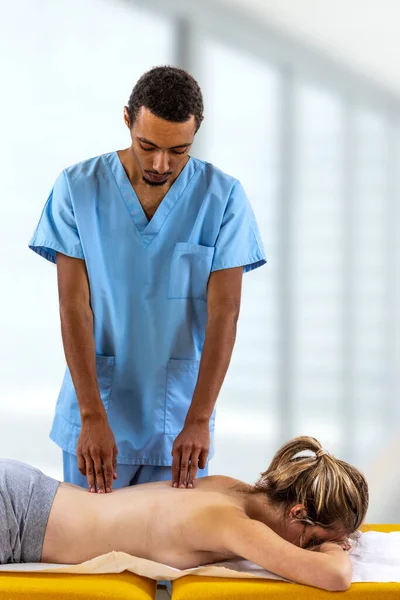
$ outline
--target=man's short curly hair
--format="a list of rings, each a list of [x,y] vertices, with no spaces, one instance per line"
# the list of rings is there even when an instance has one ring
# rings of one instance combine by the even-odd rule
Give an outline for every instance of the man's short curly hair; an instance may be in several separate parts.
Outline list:
[[[176,67],[168,66],[159,66],[153,68],[142,75],[134,87],[128,102],[128,113],[132,127],[141,107],[145,107],[158,117],[173,122],[185,122],[193,115],[195,119],[196,132],[199,128],[203,117],[203,100],[201,90],[196,80],[184,70]]]

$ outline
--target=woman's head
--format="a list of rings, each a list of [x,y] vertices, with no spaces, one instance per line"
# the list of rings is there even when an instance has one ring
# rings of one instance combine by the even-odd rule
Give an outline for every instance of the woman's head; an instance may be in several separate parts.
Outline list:
[[[364,520],[368,506],[368,488],[366,480],[360,471],[347,463],[336,458],[323,450],[320,443],[314,438],[305,436],[295,438],[288,442],[277,451],[269,467],[262,475],[254,487],[254,492],[264,492],[271,504],[281,508],[285,517],[302,525],[316,528],[321,532],[329,530],[331,534],[337,533],[338,538],[353,536]],[[319,538],[328,539],[319,534]],[[304,546],[313,541],[309,540]]]

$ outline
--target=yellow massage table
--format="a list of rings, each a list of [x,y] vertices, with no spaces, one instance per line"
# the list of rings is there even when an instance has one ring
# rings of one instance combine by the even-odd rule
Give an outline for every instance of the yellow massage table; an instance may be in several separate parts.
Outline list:
[[[174,581],[172,585],[172,600],[297,600],[331,600],[339,595],[306,586],[273,580],[220,578],[193,576],[186,576]],[[400,583],[354,583],[347,592],[340,592],[340,598],[347,598],[357,600],[400,600]],[[363,531],[373,530],[383,532],[400,531],[400,524],[398,525],[370,525],[362,527]]]
[[[135,575],[129,572],[125,572],[118,574],[94,575],[37,573],[30,572],[25,573],[12,572],[8,573],[0,573],[0,600],[117,600],[154,600],[156,593],[156,582],[152,580]]]

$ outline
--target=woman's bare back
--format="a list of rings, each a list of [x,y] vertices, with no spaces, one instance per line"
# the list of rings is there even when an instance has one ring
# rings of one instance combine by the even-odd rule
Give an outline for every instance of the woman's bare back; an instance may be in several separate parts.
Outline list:
[[[115,491],[110,494],[91,494],[81,488],[62,483],[57,492],[47,526],[42,555],[42,562],[78,563],[114,550],[149,559],[183,569],[227,559],[227,555],[215,547],[210,547],[203,533],[207,525],[208,515],[212,514],[212,508],[233,508],[245,514],[245,495],[237,491],[246,485],[230,477],[212,476],[197,480],[195,489],[171,488],[171,482],[159,482],[135,486]]]
[[[334,591],[347,589],[351,581],[351,562],[339,545],[323,542],[320,552],[311,552],[299,547],[299,537],[305,526],[291,522],[290,535],[282,522],[282,514],[269,507],[263,494],[245,494],[251,487],[236,480],[218,475],[198,480],[194,489],[172,488],[170,482],[144,484],[106,494],[92,494],[81,488],[64,483],[59,486],[50,515],[43,545],[42,562],[67,563],[79,563],[114,550],[184,569],[240,556],[286,578],[300,583]],[[316,533],[326,542],[337,538],[337,530],[310,526],[309,537]]]

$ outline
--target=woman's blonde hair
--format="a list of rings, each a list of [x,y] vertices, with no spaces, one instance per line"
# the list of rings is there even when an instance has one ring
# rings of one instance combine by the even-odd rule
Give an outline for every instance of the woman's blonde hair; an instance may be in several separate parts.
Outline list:
[[[268,469],[263,473],[253,489],[253,493],[265,493],[270,501],[285,508],[298,503],[303,504],[308,512],[304,523],[330,528],[344,529],[347,535],[351,535],[359,528],[365,517],[368,506],[368,485],[363,475],[359,470],[345,462],[336,458],[323,450],[320,443],[313,437],[302,436],[293,439],[282,446],[275,455]]]

